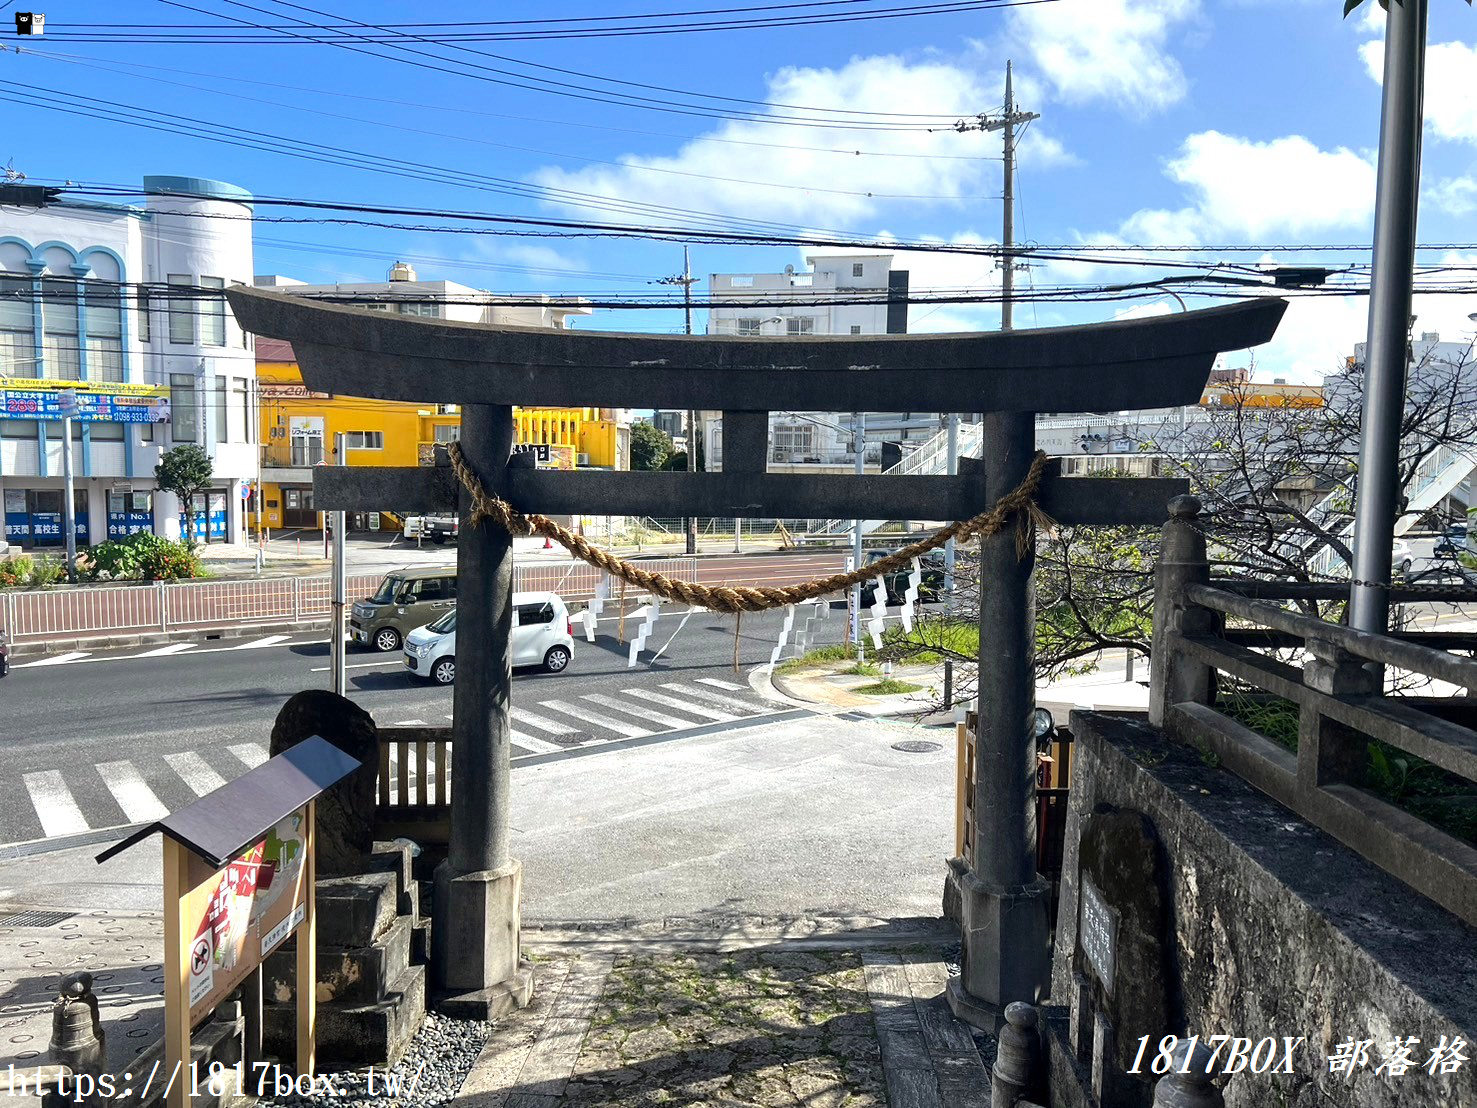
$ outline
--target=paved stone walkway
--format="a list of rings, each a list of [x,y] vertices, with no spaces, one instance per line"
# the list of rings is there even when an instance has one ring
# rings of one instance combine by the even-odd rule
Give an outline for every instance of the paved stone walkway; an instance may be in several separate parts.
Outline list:
[[[585,954],[560,953],[537,962],[535,999],[529,1009],[501,1021],[459,1092],[457,1108],[583,1108],[596,1105],[623,1108],[652,1105],[836,1108],[989,1108],[989,1072],[969,1031],[951,1018],[941,996],[948,972],[937,947],[829,948],[780,942],[733,950],[690,949],[614,952],[607,945]]]

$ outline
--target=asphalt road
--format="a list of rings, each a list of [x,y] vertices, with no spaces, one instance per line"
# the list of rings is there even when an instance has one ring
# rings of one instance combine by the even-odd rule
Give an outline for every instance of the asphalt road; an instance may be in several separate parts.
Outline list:
[[[328,686],[328,646],[323,641],[275,636],[236,645],[177,644],[152,650],[53,658],[17,665],[0,685],[0,845],[46,839],[59,844],[107,829],[156,819],[263,758],[274,717],[287,698],[299,689]],[[697,611],[686,620],[675,610],[664,612],[650,639],[662,656],[643,653],[635,669],[627,669],[627,650],[604,625],[592,645],[577,636],[573,663],[561,675],[519,670],[514,680],[515,756],[650,734],[675,733],[784,710],[759,698],[748,686],[748,670],[768,660],[784,618],[777,611],[743,619],[739,673],[733,672],[734,624],[727,616]],[[350,695],[382,724],[447,724],[453,692],[419,681],[407,674],[401,657],[351,648],[346,661]],[[834,609],[816,631],[814,642],[838,640],[844,631],[845,613]]]

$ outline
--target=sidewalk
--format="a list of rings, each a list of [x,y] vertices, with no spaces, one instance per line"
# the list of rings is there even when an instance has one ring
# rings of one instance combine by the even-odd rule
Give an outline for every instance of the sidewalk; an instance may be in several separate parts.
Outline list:
[[[541,1031],[509,1030],[515,1041],[544,1041],[507,1078],[526,1084],[581,1057],[591,1086],[654,1089],[696,1072],[697,1053],[734,1050],[739,1083],[714,1103],[798,1103],[780,1098],[780,1076],[791,1089],[814,1088],[821,1103],[842,1103],[838,1088],[865,1104],[878,1087],[874,1071],[848,1070],[848,1051],[869,1051],[843,1017],[861,1015],[866,958],[922,945],[931,951],[927,975],[936,980],[952,937],[938,922],[944,860],[952,845],[952,752],[897,750],[908,731],[896,725],[811,716],[775,725],[740,727],[679,742],[603,751],[514,771],[513,852],[524,864],[523,912],[526,949],[579,982],[606,958],[613,992],[590,983],[559,1002],[565,986],[550,981],[542,994],[563,1021],[570,1005],[586,1004],[596,1035],[571,1040],[569,1024],[554,1022]],[[123,1065],[161,1032],[160,848],[156,839],[99,866],[92,860],[103,844],[0,858],[0,913],[52,909],[79,914],[69,918],[0,924],[0,1065],[36,1065],[50,1035],[50,1004],[60,977],[83,967],[94,972],[112,1064]],[[694,995],[691,1024],[637,1027],[632,997],[687,989]],[[716,953],[741,947],[786,957],[727,960]],[[819,962],[786,960],[793,951],[830,950]],[[802,1046],[784,1054],[778,1044],[793,1033]],[[564,1053],[548,1045],[557,1030]],[[692,951],[688,963],[667,955]]]
[[[884,678],[878,673],[857,673],[855,661],[821,663],[770,675],[775,689],[793,700],[875,718],[895,718],[936,725],[953,723],[953,714],[936,708],[943,701],[942,665],[893,665],[890,679],[919,687],[914,691],[877,695],[858,691],[878,684]],[[1148,710],[1147,665],[1141,662],[1138,667],[1146,681],[1130,681],[1119,675],[1121,660],[1116,657],[1093,673],[1036,685],[1036,704],[1049,710],[1057,721],[1064,724],[1073,709],[1139,712]],[[972,666],[955,665],[956,680],[973,683]]]

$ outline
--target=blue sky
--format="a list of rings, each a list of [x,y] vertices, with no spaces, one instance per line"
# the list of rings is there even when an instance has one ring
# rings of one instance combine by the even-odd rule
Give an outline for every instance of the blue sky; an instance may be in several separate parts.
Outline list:
[[[0,56],[0,92],[10,101],[0,155],[33,178],[132,184],[153,173],[215,177],[270,195],[510,214],[652,222],[643,204],[864,235],[971,244],[999,241],[999,136],[915,129],[924,115],[939,120],[999,108],[1005,59],[1014,59],[1019,104],[1043,115],[1022,138],[1017,236],[1039,244],[1367,244],[1373,203],[1382,14],[1376,4],[1343,21],[1339,0],[1071,0],[913,18],[680,35],[469,44],[464,50],[413,42],[367,48],[381,57],[252,31],[234,19],[285,29],[352,19],[430,35],[399,2],[311,3],[322,15],[271,0],[53,2],[46,4],[47,34]],[[312,281],[379,279],[395,257],[412,257],[421,277],[444,277],[499,291],[624,295],[658,292],[649,282],[681,269],[681,247],[626,239],[492,238],[376,228],[259,223],[256,268]],[[1477,14],[1459,0],[1432,0],[1421,241],[1453,243],[1477,241]],[[1365,302],[1356,296],[1297,301],[1276,341],[1257,353],[1258,372],[1316,380],[1363,338]],[[53,90],[242,128],[247,132],[371,154],[371,167],[353,168],[49,110]],[[752,6],[756,0],[614,0],[559,5],[442,3],[412,9],[426,22],[525,20]],[[107,43],[67,41],[86,24],[208,24],[276,40],[269,44],[155,44],[124,36]],[[900,256],[919,287],[988,289],[999,283],[991,262],[975,255]],[[693,272],[775,271],[803,258],[797,247],[694,246]],[[1041,326],[1176,309],[1170,298],[1139,302],[1021,305],[1017,326]],[[1046,261],[1021,277],[1022,288],[1137,279],[1173,271]],[[1420,295],[1417,329],[1468,338],[1477,295]],[[914,330],[980,329],[999,325],[995,307],[914,307]],[[626,330],[680,330],[680,312],[603,311],[581,325]],[[602,104],[549,91],[552,80],[591,85],[591,79],[534,65],[661,88],[596,83],[595,88],[649,98],[642,104]],[[914,113],[864,118],[909,126],[902,131],[791,125],[775,115],[854,122],[846,113]],[[704,107],[752,113],[744,122],[656,109],[693,101],[666,89],[705,94]],[[1362,263],[1365,255],[1282,251],[1265,260]],[[1477,268],[1477,251],[1423,254],[1422,261]],[[1255,263],[1260,254],[1188,254],[1189,261]],[[397,162],[438,180],[407,179]],[[496,69],[536,88],[508,87]]]

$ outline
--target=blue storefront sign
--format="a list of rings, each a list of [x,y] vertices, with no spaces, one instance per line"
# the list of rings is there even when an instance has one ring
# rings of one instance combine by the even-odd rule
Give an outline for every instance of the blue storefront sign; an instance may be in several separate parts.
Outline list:
[[[29,539],[31,532],[30,516],[27,506],[25,491],[19,490],[6,490],[4,494],[4,524],[5,538],[9,541],[20,543]]]
[[[108,539],[120,539],[139,532],[153,532],[152,494],[148,492],[117,492],[109,494],[108,524]]]
[[[226,540],[228,525],[226,494],[222,492],[211,492],[207,497],[203,495],[195,497],[193,522],[196,542],[218,542]],[[186,524],[184,514],[180,514],[180,526],[182,535],[186,533]]]

